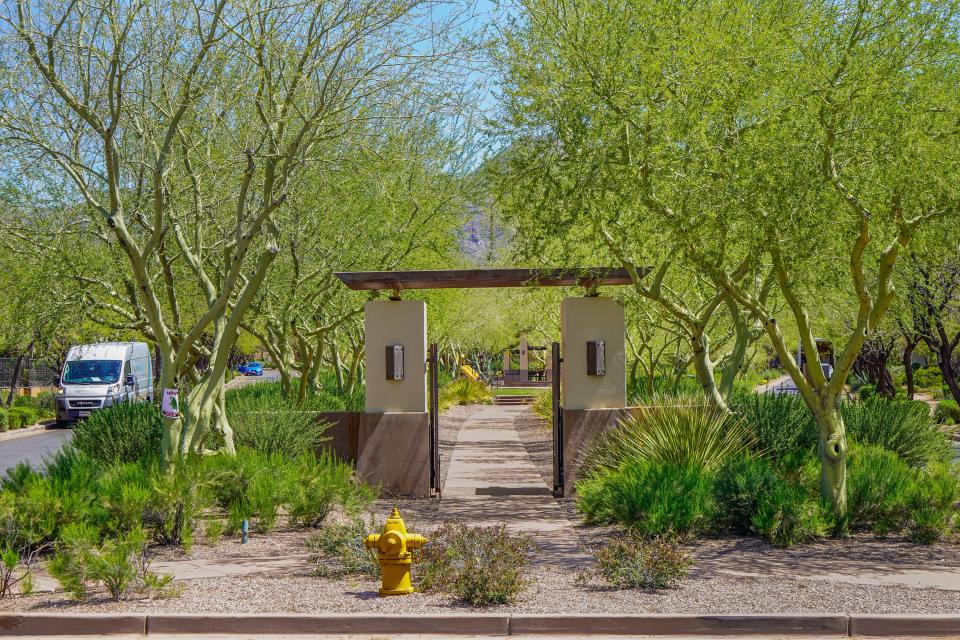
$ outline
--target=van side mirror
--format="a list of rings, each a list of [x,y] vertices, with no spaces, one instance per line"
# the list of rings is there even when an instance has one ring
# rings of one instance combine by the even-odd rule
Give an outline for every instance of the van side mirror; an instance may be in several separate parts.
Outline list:
[[[133,375],[127,375],[125,378],[125,382],[126,386],[134,386],[136,382],[135,376]]]

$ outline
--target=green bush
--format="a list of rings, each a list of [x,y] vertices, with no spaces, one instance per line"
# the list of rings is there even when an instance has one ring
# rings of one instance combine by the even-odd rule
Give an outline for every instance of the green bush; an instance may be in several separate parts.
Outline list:
[[[788,547],[822,538],[828,533],[830,526],[827,510],[817,497],[813,496],[806,488],[793,483],[783,482],[773,487],[759,498],[756,511],[751,520],[752,529],[766,538],[773,544],[780,547]]]
[[[664,375],[655,375],[652,384],[652,394],[646,378],[640,378],[635,381],[634,386],[628,388],[628,403],[633,406],[652,405],[668,400],[702,398],[703,391],[694,376],[683,376],[679,377]]]
[[[871,527],[876,534],[884,534],[901,529],[905,521],[908,503],[916,483],[917,472],[896,454],[876,445],[863,445],[851,447],[848,459],[847,475],[848,509],[844,524],[855,527]]]
[[[212,456],[204,460],[204,466],[216,503],[227,515],[227,532],[232,534],[240,529],[243,520],[248,520],[255,529],[261,532],[267,532],[275,526],[280,507],[284,501],[284,493],[288,477],[287,459],[280,454],[262,454],[252,449],[240,448],[235,456]]]
[[[9,419],[8,414],[6,409],[0,408],[0,432],[5,432],[10,428],[9,423]]]
[[[304,452],[315,452],[327,438],[323,435],[329,427],[329,423],[318,421],[315,412],[301,409],[295,402],[286,400],[278,394],[241,394],[230,391],[228,395],[227,416],[234,433],[235,445],[250,448],[265,454],[277,453],[289,458],[293,458]]]
[[[750,427],[756,440],[754,449],[764,455],[776,460],[792,455],[808,455],[815,450],[817,444],[818,430],[812,414],[803,399],[794,395],[769,393],[757,394],[738,394],[731,402],[732,409],[743,417]]]
[[[150,592],[163,595],[173,576],[161,576],[149,571],[149,563],[146,558],[146,534],[139,529],[99,542],[97,532],[88,526],[71,525],[64,530],[62,538],[57,544],[56,553],[48,566],[50,572],[70,595],[78,600],[85,597],[94,585],[101,584],[107,589],[114,601],[118,602],[131,591]]]
[[[943,386],[942,370],[936,366],[932,366],[927,368],[919,368],[914,371],[914,383],[916,387],[925,389]]]
[[[551,391],[542,391],[536,395],[535,399],[531,406],[533,412],[545,420],[552,421],[553,415],[553,397]]]
[[[335,506],[342,506],[349,513],[370,505],[375,497],[374,489],[355,480],[352,466],[338,460],[330,453],[324,453],[318,457],[311,453],[300,455],[291,467],[291,477],[288,489],[287,508],[290,523],[313,527],[321,526]]]
[[[143,522],[153,540],[161,544],[181,545],[188,549],[192,546],[194,539],[198,521],[202,513],[212,505],[213,501],[209,484],[202,465],[202,458],[190,457],[180,461],[169,471],[162,470],[158,461],[149,462],[150,498],[145,508]]]
[[[725,412],[703,404],[698,403],[675,406],[654,406],[640,410],[620,420],[619,424],[594,440],[584,453],[582,472],[587,474],[594,470],[618,468],[624,461],[645,461],[670,464],[679,467],[694,466],[705,469],[717,469],[728,459],[747,449],[753,442],[748,425],[743,421]]]
[[[665,589],[677,587],[687,575],[692,562],[691,558],[681,550],[676,543],[662,538],[645,540],[630,536],[615,539],[608,543],[595,554],[596,564],[594,568],[583,573],[577,579],[582,583],[595,576],[600,578],[608,585],[622,589]]]
[[[508,534],[504,525],[493,527],[473,527],[460,523],[444,523],[429,536],[430,540],[420,552],[416,564],[419,587],[424,591],[439,591],[451,594],[465,603],[476,606],[512,603],[530,583],[529,566],[533,545],[529,537]]]
[[[53,393],[49,391],[44,391],[34,396],[29,396],[19,395],[14,398],[13,406],[31,408],[40,416],[51,416],[55,411],[55,397]]]
[[[489,388],[484,382],[474,381],[464,377],[456,379],[440,390],[439,399],[441,410],[457,405],[493,404],[493,396]]]
[[[748,454],[733,458],[719,470],[715,483],[714,492],[717,508],[717,525],[744,534],[752,534],[759,533],[753,528],[752,520],[757,511],[763,496],[779,489],[783,480],[768,459]]]
[[[379,578],[380,570],[376,551],[366,548],[364,541],[367,535],[381,530],[384,523],[376,521],[371,515],[369,521],[356,517],[345,523],[326,524],[308,539],[307,548],[313,555],[313,559],[316,563],[318,576],[333,577],[347,575],[364,575]]]
[[[101,521],[106,529],[116,534],[122,534],[143,527],[145,512],[151,500],[150,478],[148,470],[141,463],[124,463],[108,468],[98,480],[96,489],[97,499],[95,506],[102,511]]]
[[[319,381],[320,387],[318,391],[309,390],[302,403],[297,397],[299,379],[292,380],[292,396],[283,397],[281,384],[277,382],[265,381],[226,391],[225,400],[228,416],[234,411],[234,405],[243,402],[261,403],[267,406],[296,406],[300,410],[305,412],[362,411],[364,404],[364,392],[362,386],[358,386],[351,395],[340,393],[336,388],[335,378],[332,373],[321,374]]]
[[[909,537],[914,541],[923,544],[931,544],[947,537],[956,531],[957,525],[956,503],[960,497],[960,483],[957,476],[957,470],[943,463],[936,463],[924,470],[918,478],[908,503],[908,519],[907,528]]]
[[[668,463],[628,460],[616,469],[599,470],[577,484],[578,499],[577,506],[588,523],[619,523],[642,535],[695,534],[711,527],[714,509],[713,494],[714,473],[694,465],[680,466]]]
[[[873,384],[867,383],[860,386],[857,390],[858,395],[860,400],[864,401],[868,400],[877,396],[876,386]]]
[[[13,406],[7,410],[7,420],[11,429],[21,428],[33,425],[37,422],[38,416],[37,411],[31,407],[25,406]]]
[[[927,407],[921,403],[916,403],[875,398],[870,400],[856,403],[843,403],[841,410],[848,438],[857,443],[877,445],[895,453],[913,467],[920,467],[930,462],[947,459],[950,454],[949,442],[931,418]]]
[[[935,415],[935,419],[938,423],[955,425],[960,423],[960,406],[955,400],[949,399],[944,399],[938,403]]]
[[[74,428],[72,446],[89,457],[105,463],[123,463],[149,459],[159,455],[162,441],[163,427],[162,417],[157,406],[151,403],[123,403],[93,412],[87,420],[79,422]]]

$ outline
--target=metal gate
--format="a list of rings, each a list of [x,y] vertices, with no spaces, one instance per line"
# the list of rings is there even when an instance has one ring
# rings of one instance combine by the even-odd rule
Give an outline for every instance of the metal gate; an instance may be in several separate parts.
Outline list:
[[[429,413],[429,444],[430,466],[430,486],[432,491],[439,495],[441,491],[440,457],[439,452],[439,393],[438,348],[436,343],[429,344],[428,359]]]
[[[553,492],[555,497],[564,497],[564,481],[563,432],[563,409],[561,405],[561,369],[563,360],[561,356],[559,342],[552,342],[552,417],[553,423],[552,427],[553,439]]]

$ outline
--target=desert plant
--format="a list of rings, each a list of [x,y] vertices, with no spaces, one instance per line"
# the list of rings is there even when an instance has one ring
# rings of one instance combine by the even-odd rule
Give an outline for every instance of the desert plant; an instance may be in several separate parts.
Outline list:
[[[913,487],[913,492],[908,501],[908,519],[907,528],[909,537],[914,541],[923,544],[931,544],[945,538],[955,531],[957,526],[956,504],[960,496],[960,483],[957,476],[957,470],[944,463],[936,463],[924,470]]]
[[[713,493],[717,504],[717,524],[743,534],[759,533],[753,527],[752,521],[762,497],[781,485],[783,480],[769,460],[754,454],[745,454],[732,459],[718,471]]]
[[[363,575],[374,577],[381,575],[376,551],[365,548],[364,541],[367,535],[381,530],[383,524],[370,515],[368,521],[359,516],[343,523],[327,523],[307,540],[307,549],[311,552],[316,563],[318,575],[329,577],[345,575]]]
[[[916,387],[924,389],[940,387],[943,385],[943,381],[942,372],[940,368],[936,366],[932,366],[927,368],[919,368],[914,371],[914,383]]]
[[[251,394],[235,394],[231,393],[227,408],[228,419],[234,432],[234,440],[236,445],[250,448],[264,454],[278,453],[291,459],[302,453],[316,451],[327,438],[324,434],[331,424],[317,420],[315,411],[305,410],[292,401],[271,393]]]
[[[921,403],[888,400],[883,398],[876,398],[856,403],[844,403],[841,410],[848,438],[863,445],[871,444],[880,446],[895,453],[912,466],[921,467],[930,462],[948,459],[950,452],[949,442],[931,418],[927,407]]]
[[[200,460],[195,457],[189,457],[179,461],[172,469],[165,472],[157,461],[150,461],[150,498],[144,510],[143,523],[153,540],[161,544],[172,544],[181,545],[189,549],[193,542],[197,522],[201,514],[213,502],[208,484],[205,480]]]
[[[21,595],[29,595],[33,589],[32,561],[37,553],[30,553],[25,560],[21,557],[21,552],[8,543],[0,553],[0,598],[12,597],[15,587]]]
[[[653,406],[639,410],[621,419],[617,426],[595,439],[584,454],[582,468],[584,474],[599,469],[614,469],[626,461],[646,461],[684,467],[692,466],[712,470],[719,468],[728,459],[747,449],[754,442],[748,424],[724,411],[704,404]]]
[[[118,463],[133,462],[158,456],[160,452],[163,424],[159,409],[153,403],[122,403],[92,413],[88,419],[75,425],[72,446],[93,459],[108,463]]]
[[[585,571],[577,578],[580,583],[586,582],[595,577],[599,577],[608,585],[622,589],[666,589],[676,587],[687,575],[693,560],[679,548],[676,542],[663,538],[646,540],[632,536],[628,536],[615,539],[605,545],[595,554],[596,566]]]
[[[817,440],[817,428],[812,414],[801,398],[788,394],[765,393],[761,394],[737,394],[731,403],[733,410],[746,420],[755,438],[754,450],[775,460],[780,459],[787,455],[799,453],[804,455],[815,451]]]
[[[788,547],[822,538],[830,531],[828,509],[816,495],[805,487],[792,483],[784,482],[774,486],[759,498],[755,513],[751,519],[751,525],[754,531],[768,539],[773,544],[780,547]]]
[[[713,472],[694,465],[681,466],[669,463],[629,460],[616,469],[603,469],[577,483],[578,501],[576,505],[588,523],[619,523],[642,535],[694,534],[711,527],[713,515]]]
[[[440,391],[439,403],[442,408],[447,408],[454,405],[493,404],[493,397],[489,388],[485,383],[462,377],[454,380]]]
[[[848,508],[843,525],[857,527],[871,527],[876,534],[884,534],[901,529],[905,523],[907,505],[916,482],[917,472],[893,452],[874,445],[860,445],[852,448],[848,464]]]
[[[83,525],[70,525],[64,529],[62,539],[58,542],[56,552],[49,564],[50,572],[70,595],[77,599],[83,598],[94,584],[102,584],[117,603],[131,590],[151,592],[162,595],[173,576],[161,576],[149,571],[149,562],[146,557],[146,534],[142,529],[136,529],[99,543],[95,530]]]
[[[7,410],[8,421],[10,424],[10,428],[21,428],[35,424],[38,418],[38,412],[34,408],[27,406],[14,406]],[[13,425],[16,420],[16,426]]]
[[[0,432],[6,432],[9,428],[9,417],[6,409],[0,407]]]
[[[960,405],[955,400],[949,399],[939,400],[936,410],[935,419],[938,423],[954,425],[960,424]]]
[[[203,460],[203,466],[216,502],[227,514],[227,533],[233,533],[240,529],[243,520],[248,520],[258,531],[267,532],[275,526],[280,506],[285,502],[289,468],[289,460],[281,453],[265,454],[244,447],[237,450],[236,456],[212,456]]]
[[[108,468],[98,480],[96,489],[97,499],[95,506],[103,512],[103,520],[107,530],[118,534],[140,528],[143,524],[145,511],[151,499],[150,481],[148,469],[140,463],[124,463]]]
[[[287,498],[287,511],[291,523],[312,527],[320,526],[335,506],[342,506],[349,514],[360,508],[368,506],[375,497],[374,489],[356,480],[351,465],[338,460],[332,453],[324,452],[319,456],[309,453],[300,454],[291,467]]]
[[[536,396],[534,401],[531,406],[533,412],[545,420],[551,421],[553,416],[553,399],[551,391],[541,391]]]
[[[461,523],[444,523],[428,536],[429,542],[419,551],[416,579],[421,590],[445,592],[470,605],[479,606],[512,603],[530,582],[528,574],[533,544],[529,537],[509,534],[504,525],[492,527],[474,527]]]

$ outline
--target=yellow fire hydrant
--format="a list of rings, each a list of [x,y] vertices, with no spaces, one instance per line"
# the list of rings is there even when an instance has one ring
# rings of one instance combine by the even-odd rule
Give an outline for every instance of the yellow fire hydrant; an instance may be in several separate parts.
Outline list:
[[[428,541],[421,535],[408,533],[397,508],[395,506],[380,534],[372,534],[367,536],[364,542],[366,549],[377,549],[382,575],[382,584],[379,592],[380,596],[405,595],[415,592],[409,576],[412,562],[412,551],[421,548]]]

